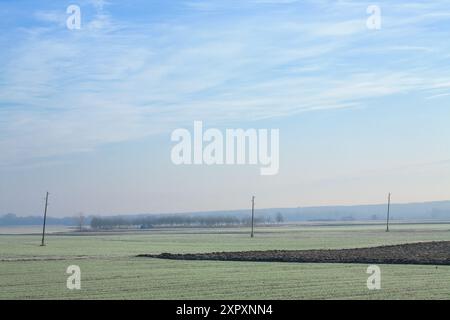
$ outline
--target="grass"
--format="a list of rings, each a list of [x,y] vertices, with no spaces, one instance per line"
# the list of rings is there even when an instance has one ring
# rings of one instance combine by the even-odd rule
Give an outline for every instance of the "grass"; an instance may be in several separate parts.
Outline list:
[[[393,225],[391,232],[387,233],[379,226],[316,226],[302,227],[298,226],[259,228],[254,239],[250,239],[246,229],[159,230],[137,233],[107,235],[49,235],[46,247],[39,247],[40,239],[39,235],[0,235],[0,299],[321,299],[448,299],[450,295],[450,266],[418,266],[382,265],[382,290],[370,291],[366,286],[366,265],[352,264],[313,264],[249,262],[181,261],[151,259],[133,257],[141,253],[227,251],[281,249],[348,248],[422,241],[450,240],[450,224],[432,225]],[[82,289],[73,291],[66,288],[66,268],[73,263],[81,267]]]

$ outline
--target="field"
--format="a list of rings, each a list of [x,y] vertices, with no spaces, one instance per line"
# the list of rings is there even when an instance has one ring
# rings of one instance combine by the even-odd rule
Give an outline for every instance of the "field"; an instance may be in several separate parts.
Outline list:
[[[245,251],[230,252],[190,253],[186,254],[178,253],[147,254],[137,256],[141,257],[180,260],[227,261],[277,262],[318,263],[348,263],[371,264],[404,264],[427,265],[439,265],[450,266],[450,241],[431,241],[405,244],[380,246],[364,248],[342,249],[283,250]]]
[[[324,249],[356,248],[428,241],[450,240],[450,224],[436,224],[392,224],[391,232],[386,233],[382,225],[299,226],[259,227],[252,240],[247,228],[199,229],[164,229],[144,231],[108,233],[54,233],[47,236],[47,246],[40,247],[40,236],[29,231],[27,235],[1,228],[0,243],[0,299],[450,299],[450,266],[418,265],[381,265],[381,290],[367,290],[366,283],[368,277],[366,264],[261,262],[168,260],[135,257],[140,254],[179,253],[195,253],[225,251]],[[81,269],[81,290],[67,290],[66,285],[68,265],[78,265]]]

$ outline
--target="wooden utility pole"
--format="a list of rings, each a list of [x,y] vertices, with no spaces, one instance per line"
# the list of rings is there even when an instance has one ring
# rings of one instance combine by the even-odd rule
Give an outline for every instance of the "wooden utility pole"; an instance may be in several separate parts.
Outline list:
[[[49,193],[48,191],[46,194],[45,208],[44,213],[44,220],[43,224],[42,239],[41,246],[45,246],[45,235],[46,219],[48,203],[48,199]]]
[[[251,238],[255,237],[254,236],[254,202],[255,196],[252,196],[252,209],[251,226]]]
[[[389,232],[389,225],[390,211],[390,207],[391,193],[388,194],[388,198],[387,215],[386,232]]]

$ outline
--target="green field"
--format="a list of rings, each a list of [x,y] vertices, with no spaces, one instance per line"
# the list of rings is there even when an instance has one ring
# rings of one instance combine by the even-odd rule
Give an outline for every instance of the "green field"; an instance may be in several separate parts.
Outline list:
[[[450,224],[394,224],[390,233],[384,232],[383,226],[372,225],[322,226],[287,226],[258,228],[254,239],[250,239],[247,229],[167,229],[106,234],[72,233],[47,235],[47,246],[40,247],[40,236],[36,234],[22,235],[2,229],[0,232],[12,234],[0,235],[0,299],[450,299],[450,266],[426,266],[380,265],[382,273],[381,290],[367,290],[367,264],[313,264],[257,262],[182,261],[136,258],[135,254],[169,252],[173,253],[281,249],[320,249],[361,247],[435,240],[450,240]],[[78,265],[81,269],[81,290],[67,290],[66,285],[66,268],[70,265]]]

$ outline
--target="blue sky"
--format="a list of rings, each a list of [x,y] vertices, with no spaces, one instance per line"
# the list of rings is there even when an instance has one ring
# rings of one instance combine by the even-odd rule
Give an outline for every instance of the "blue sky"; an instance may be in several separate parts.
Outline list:
[[[52,194],[52,215],[70,215],[79,212],[98,214],[234,209],[247,207],[251,194],[256,194],[259,207],[284,207],[310,205],[380,203],[392,191],[394,201],[403,202],[450,199],[450,3],[446,1],[415,1],[399,2],[261,0],[223,1],[22,1],[0,1],[0,209],[0,213],[34,214],[41,212],[42,198],[47,188]],[[280,128],[280,172],[277,176],[261,177],[255,166],[174,166],[170,160],[170,132],[179,127],[191,128],[194,120],[202,120],[206,126],[221,128]],[[382,21],[381,30],[368,30],[366,8],[372,4],[380,5]],[[71,3],[81,7],[81,30],[68,30],[66,9]]]

